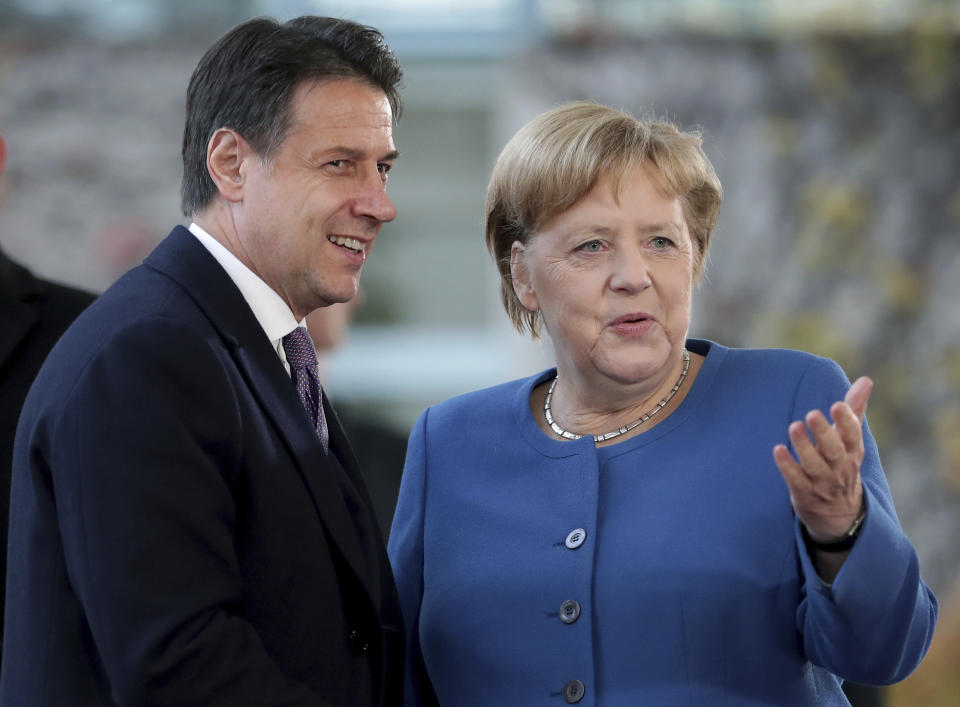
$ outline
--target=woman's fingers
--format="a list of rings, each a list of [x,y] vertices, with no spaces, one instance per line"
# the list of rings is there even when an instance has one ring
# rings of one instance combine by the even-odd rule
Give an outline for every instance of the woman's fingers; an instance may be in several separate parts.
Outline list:
[[[822,457],[831,467],[840,462],[847,451],[844,441],[836,428],[830,424],[820,411],[812,411],[806,415],[806,423],[813,435],[817,450]]]
[[[788,426],[788,434],[794,453],[782,444],[775,446],[773,452],[774,459],[790,491],[791,501],[798,515],[813,537],[832,538],[843,532],[859,511],[863,499],[859,473],[864,454],[862,427],[865,411],[873,386],[872,380],[862,376],[853,384],[842,402],[835,403],[830,410],[833,424],[818,410],[810,411],[802,421],[795,421]]]
[[[797,494],[804,493],[809,489],[811,482],[809,478],[785,445],[781,444],[775,446],[773,452],[774,460],[783,477],[786,482],[792,498]]]
[[[864,417],[868,401],[874,385],[871,378],[864,376],[860,376],[852,385],[845,395],[844,401],[851,409],[856,416],[862,422]]]
[[[862,428],[862,416],[858,417],[846,402],[839,402],[832,405],[831,412],[835,428],[847,452],[855,457],[858,461],[862,461],[864,450]]]

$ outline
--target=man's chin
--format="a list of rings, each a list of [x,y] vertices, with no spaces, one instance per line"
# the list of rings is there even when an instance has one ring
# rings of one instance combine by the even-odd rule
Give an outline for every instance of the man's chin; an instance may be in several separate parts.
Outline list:
[[[358,287],[346,288],[335,290],[327,290],[322,293],[318,293],[313,308],[315,309],[336,304],[343,304],[351,302],[357,297],[358,291]]]

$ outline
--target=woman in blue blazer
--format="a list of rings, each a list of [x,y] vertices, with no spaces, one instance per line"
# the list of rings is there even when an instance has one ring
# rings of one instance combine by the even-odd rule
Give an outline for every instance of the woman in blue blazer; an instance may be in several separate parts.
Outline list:
[[[901,529],[864,414],[873,383],[865,377],[851,385],[836,363],[809,354],[780,350],[737,350],[687,336],[693,288],[702,271],[721,199],[721,186],[695,135],[588,102],[556,108],[528,123],[505,147],[494,169],[487,198],[487,241],[501,272],[503,301],[518,330],[549,331],[558,366],[528,378],[452,399],[425,411],[413,430],[389,548],[410,638],[407,704],[544,706],[551,705],[846,705],[842,680],[879,685],[901,680],[917,666],[930,643],[937,615],[936,600],[920,578],[917,555]]]

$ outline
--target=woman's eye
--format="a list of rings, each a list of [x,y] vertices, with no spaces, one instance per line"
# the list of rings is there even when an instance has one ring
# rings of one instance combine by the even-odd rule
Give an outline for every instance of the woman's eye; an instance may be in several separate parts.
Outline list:
[[[601,251],[603,247],[603,243],[598,240],[593,240],[585,243],[580,246],[580,249],[587,252],[597,252]]]
[[[656,237],[651,240],[651,244],[655,247],[653,248],[662,249],[667,248],[673,245],[673,241],[671,239],[664,237]]]

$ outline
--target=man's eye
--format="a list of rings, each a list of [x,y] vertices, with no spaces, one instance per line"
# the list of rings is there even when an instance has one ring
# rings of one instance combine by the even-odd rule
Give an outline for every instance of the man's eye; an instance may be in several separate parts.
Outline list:
[[[327,165],[337,169],[344,167],[346,164],[346,160],[339,159],[337,160],[332,160],[327,163]]]
[[[384,163],[378,163],[377,167],[381,175],[385,175],[392,169],[392,164]]]

